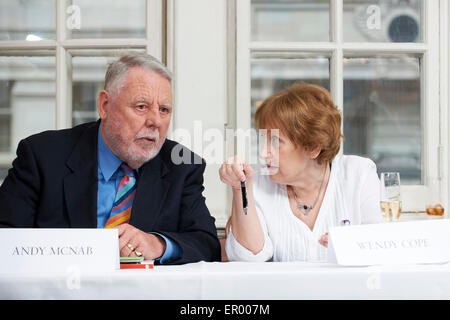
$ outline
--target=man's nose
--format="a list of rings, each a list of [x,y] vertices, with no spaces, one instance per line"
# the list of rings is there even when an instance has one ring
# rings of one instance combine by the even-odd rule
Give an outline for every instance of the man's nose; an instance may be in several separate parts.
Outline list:
[[[161,116],[159,110],[159,106],[155,106],[157,107],[152,107],[148,113],[146,119],[146,126],[151,127],[157,127],[157,128],[161,126]]]

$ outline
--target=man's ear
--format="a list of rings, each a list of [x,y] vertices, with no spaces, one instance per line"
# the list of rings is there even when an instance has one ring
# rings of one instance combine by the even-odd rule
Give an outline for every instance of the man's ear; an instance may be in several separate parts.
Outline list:
[[[110,94],[105,90],[101,90],[99,93],[97,101],[97,105],[98,111],[99,116],[102,120],[106,118],[112,103]]]

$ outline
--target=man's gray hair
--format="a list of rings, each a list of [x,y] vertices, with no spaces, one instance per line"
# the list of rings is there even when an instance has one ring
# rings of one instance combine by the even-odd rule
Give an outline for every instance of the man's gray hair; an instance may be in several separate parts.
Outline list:
[[[146,53],[140,52],[132,52],[123,56],[119,59],[109,64],[105,77],[104,89],[111,94],[118,94],[120,90],[120,86],[125,78],[128,71],[133,67],[140,67],[155,72],[168,80],[171,85],[172,75],[166,66],[165,66],[158,60],[154,57]]]

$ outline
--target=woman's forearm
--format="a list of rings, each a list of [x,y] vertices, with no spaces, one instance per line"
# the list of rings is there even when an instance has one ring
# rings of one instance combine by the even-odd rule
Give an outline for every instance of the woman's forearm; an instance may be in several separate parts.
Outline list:
[[[233,188],[233,198],[231,222],[233,235],[238,242],[244,247],[249,250],[254,254],[256,254],[262,250],[264,246],[264,234],[256,210],[253,194],[253,189],[251,183],[247,185],[247,190],[248,208],[246,216],[243,209],[241,189],[237,188]]]

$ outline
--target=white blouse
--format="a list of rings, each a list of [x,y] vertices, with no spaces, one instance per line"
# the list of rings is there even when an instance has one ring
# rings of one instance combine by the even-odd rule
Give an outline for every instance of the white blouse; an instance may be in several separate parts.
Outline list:
[[[254,174],[254,194],[256,209],[264,234],[264,247],[259,253],[255,254],[240,245],[233,235],[231,229],[226,241],[225,248],[229,261],[327,261],[327,248],[319,244],[319,239],[333,226],[339,226],[343,220],[350,220],[351,225],[378,223],[383,222],[379,205],[380,195],[380,186],[375,164],[372,160],[356,156],[348,156],[342,155],[337,157],[332,161],[330,177],[321,207],[312,230],[302,221],[293,214],[289,202],[286,186],[272,182],[268,175],[262,175],[260,169]]]

